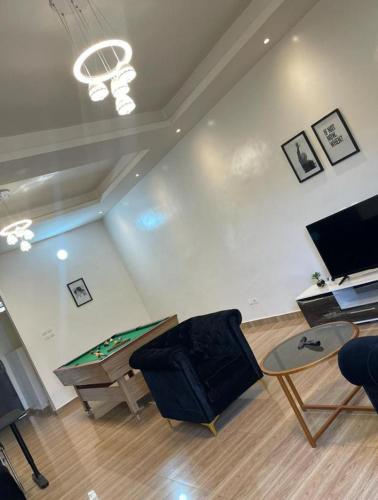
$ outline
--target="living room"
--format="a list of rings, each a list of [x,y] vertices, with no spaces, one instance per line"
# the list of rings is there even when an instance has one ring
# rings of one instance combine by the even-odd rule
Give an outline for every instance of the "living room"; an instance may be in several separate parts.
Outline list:
[[[0,433],[5,462],[21,495],[27,498],[93,499],[198,498],[373,498],[378,484],[378,353],[378,308],[376,243],[378,178],[377,173],[378,4],[373,0],[233,0],[95,1],[75,2],[40,0],[33,5],[4,2],[1,23],[3,82],[0,163],[1,224],[0,253],[0,295],[15,332],[16,344],[0,358],[7,370],[18,415]],[[86,85],[71,71],[81,52],[74,38],[89,26],[84,48],[103,37],[119,44],[95,51],[108,74],[112,56],[127,64],[129,93],[118,98],[116,84],[124,82],[120,75]],[[189,359],[195,364],[195,394],[205,415],[182,400],[189,375],[181,378],[172,364],[183,338],[191,339]],[[37,380],[45,397],[44,408],[26,407],[11,356],[22,347],[29,377]],[[31,470],[13,431],[16,424],[48,486]],[[219,382],[217,396],[196,392]],[[93,91],[110,94],[96,103]],[[182,411],[171,409],[177,397]],[[206,378],[202,388],[196,377]]]

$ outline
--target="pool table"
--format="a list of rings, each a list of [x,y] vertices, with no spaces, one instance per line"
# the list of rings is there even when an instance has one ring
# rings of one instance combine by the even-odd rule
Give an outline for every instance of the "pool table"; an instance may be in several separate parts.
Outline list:
[[[174,327],[178,324],[177,315],[165,319],[131,329],[114,335],[54,371],[54,372],[64,386],[73,386],[87,413],[92,414],[91,401],[103,401],[112,402],[113,406],[119,402],[126,402],[132,414],[138,417],[140,409],[137,400],[150,393],[141,373],[132,369],[129,365],[129,359],[132,353],[143,345]]]

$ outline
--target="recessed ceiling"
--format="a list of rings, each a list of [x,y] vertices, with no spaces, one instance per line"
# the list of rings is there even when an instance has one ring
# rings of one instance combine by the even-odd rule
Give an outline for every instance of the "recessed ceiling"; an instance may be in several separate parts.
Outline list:
[[[1,28],[0,33],[0,56],[1,78],[0,107],[1,112],[0,137],[40,130],[51,129],[116,117],[113,98],[94,104],[89,100],[86,86],[77,82],[72,75],[74,56],[67,36],[56,15],[49,6],[48,0],[19,1],[15,0],[1,0],[0,7]],[[137,105],[137,112],[154,111],[162,108],[177,91],[225,31],[249,4],[250,0],[94,0],[113,27],[113,35],[127,40],[132,45],[134,54],[132,62],[136,69],[138,76],[131,93]]]
[[[16,213],[28,211],[43,206],[52,205],[57,209],[61,208],[64,201],[94,192],[111,171],[114,165],[112,160],[105,160],[74,168],[50,173],[28,179],[7,184],[5,187],[10,190],[10,198],[6,201],[7,208],[10,213]],[[93,194],[93,198],[98,197]]]
[[[2,0],[0,4],[0,60],[1,66],[0,119],[0,187],[11,189],[12,195],[7,205],[13,219],[19,216],[33,218],[36,241],[56,235],[97,219],[130,191],[164,156],[232,87],[253,66],[259,62],[319,0],[94,0],[114,27],[113,36],[127,39],[134,48],[133,64],[139,75],[132,85],[137,108],[132,115],[119,118],[113,108],[114,100],[110,99],[104,103],[94,103],[89,100],[85,86],[77,82],[72,75],[73,54],[70,45],[55,13],[51,11],[47,0],[20,1]],[[10,249],[0,241],[0,253]],[[0,206],[0,223],[5,223],[3,211]],[[268,36],[271,43],[263,45]]]

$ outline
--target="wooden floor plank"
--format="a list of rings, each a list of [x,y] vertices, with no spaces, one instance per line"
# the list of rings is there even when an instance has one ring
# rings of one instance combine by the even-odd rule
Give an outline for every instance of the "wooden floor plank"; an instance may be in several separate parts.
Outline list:
[[[10,432],[4,430],[0,435],[27,491],[28,499],[55,500],[87,500],[89,490],[95,490],[101,500],[189,500],[198,499],[229,500],[233,499],[274,500],[330,499],[365,500],[378,498],[378,414],[342,414],[320,439],[316,450],[309,446],[276,379],[265,377],[262,383],[256,384],[226,410],[217,423],[219,434],[215,439],[206,429],[196,425],[176,422],[172,430],[160,416],[154,404],[150,404],[141,412],[141,422],[131,418],[125,405],[120,405],[103,418],[96,420],[89,419],[83,412],[79,401],[74,401],[55,416],[35,417],[21,423],[21,429],[41,469],[51,482],[49,488],[41,492],[33,483],[27,466]],[[351,387],[338,372],[337,361],[333,359],[312,369],[295,375],[295,382],[304,400],[321,403],[340,401]],[[306,328],[305,321],[295,318],[246,327],[245,333],[259,361],[278,343]],[[324,420],[327,414],[317,411],[308,411],[306,417],[311,428],[317,428]],[[363,325],[362,334],[378,335],[378,323]],[[369,403],[363,392],[355,402]]]

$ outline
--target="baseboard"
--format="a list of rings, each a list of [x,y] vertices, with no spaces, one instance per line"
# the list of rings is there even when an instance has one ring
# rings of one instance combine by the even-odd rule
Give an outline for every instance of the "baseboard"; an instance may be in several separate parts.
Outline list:
[[[45,407],[47,408],[41,409],[28,409],[27,411],[28,415],[33,416],[33,415],[38,416],[49,416],[54,414],[55,413],[50,406]]]
[[[273,316],[258,318],[253,320],[247,321],[242,323],[242,325],[247,327],[252,326],[257,326],[261,325],[272,324],[282,321],[293,320],[297,320],[297,321],[305,319],[301,311],[293,311],[286,313],[282,314]]]

